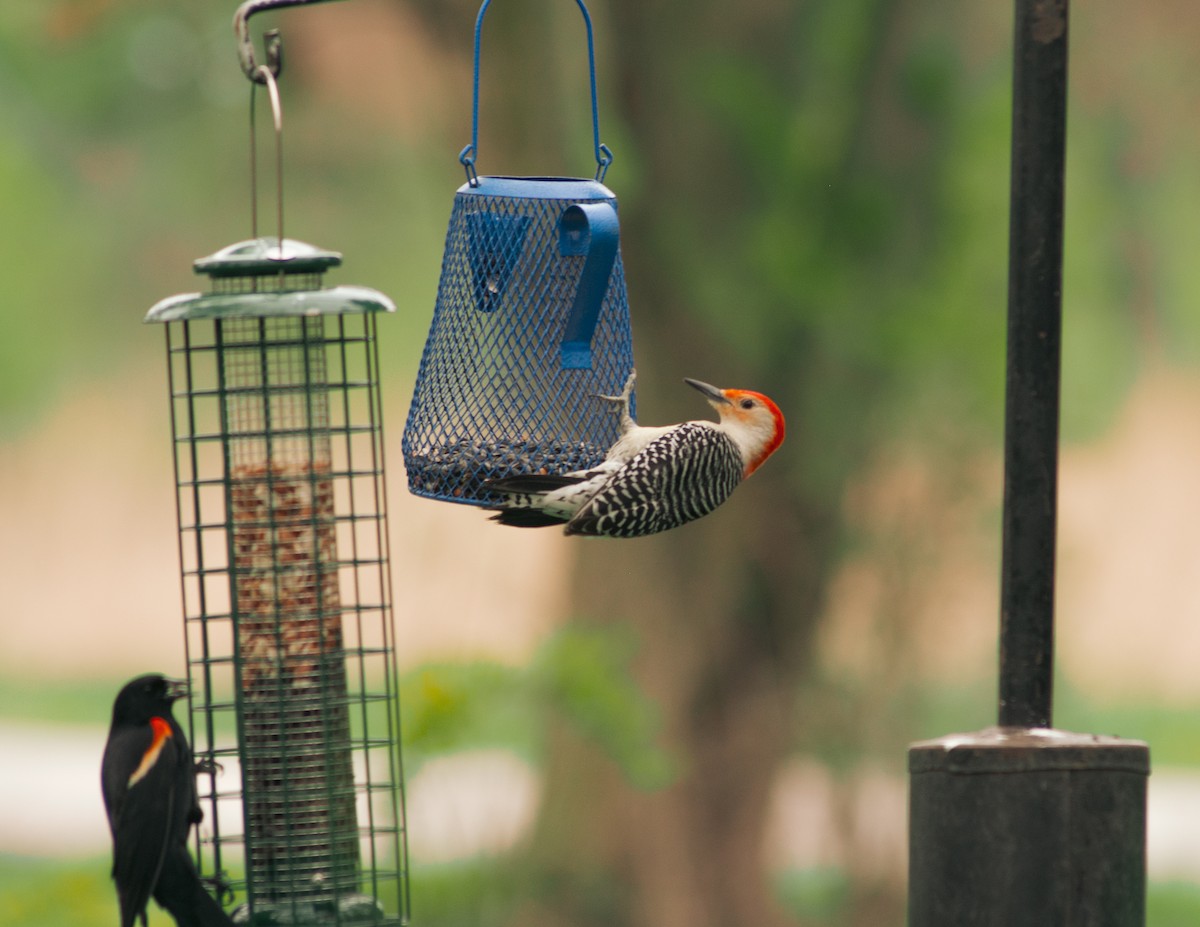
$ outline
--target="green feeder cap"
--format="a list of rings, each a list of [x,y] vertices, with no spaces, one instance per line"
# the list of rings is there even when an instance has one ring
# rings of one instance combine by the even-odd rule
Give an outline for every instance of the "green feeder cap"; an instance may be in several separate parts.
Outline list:
[[[193,265],[196,273],[207,274],[211,277],[258,276],[273,274],[321,273],[330,267],[340,266],[342,259],[341,253],[324,250],[303,242],[285,238],[281,248],[278,237],[261,237],[230,245],[207,257],[196,260]]]
[[[321,276],[326,269],[341,265],[342,255],[295,240],[264,237],[236,243],[193,263],[196,273],[209,275],[213,289],[208,293],[185,293],[163,299],[151,308],[144,319],[148,322],[167,322],[190,319],[241,318],[361,313],[382,311],[395,312],[395,305],[387,296],[373,289],[349,285],[321,288]]]

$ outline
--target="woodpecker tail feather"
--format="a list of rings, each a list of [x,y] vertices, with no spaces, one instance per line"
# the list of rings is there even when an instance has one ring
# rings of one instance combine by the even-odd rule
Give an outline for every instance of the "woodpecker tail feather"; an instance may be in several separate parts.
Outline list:
[[[574,509],[564,510],[556,507],[546,508],[544,504],[548,495],[580,484],[587,478],[580,475],[528,474],[495,479],[487,482],[487,488],[502,496],[502,501],[490,508],[497,513],[491,519],[503,525],[514,527],[537,528],[561,525],[568,521]]]
[[[497,510],[496,514],[490,516],[492,520],[509,527],[536,528],[550,527],[564,524],[568,519],[547,514],[532,508],[518,508],[514,509]]]

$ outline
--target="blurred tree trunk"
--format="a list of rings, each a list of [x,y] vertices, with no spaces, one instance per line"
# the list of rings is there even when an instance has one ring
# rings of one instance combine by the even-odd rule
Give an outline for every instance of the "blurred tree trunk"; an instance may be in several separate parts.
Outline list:
[[[679,762],[678,779],[666,789],[648,792],[630,784],[599,751],[567,730],[556,730],[532,859],[537,878],[533,903],[512,922],[537,925],[772,927],[793,922],[775,899],[766,865],[764,840],[774,779],[802,732],[801,680],[810,666],[814,633],[840,541],[842,474],[805,486],[799,462],[822,454],[821,438],[806,427],[804,410],[823,389],[815,339],[799,325],[788,297],[759,288],[736,247],[723,256],[749,211],[772,196],[773,177],[743,163],[703,100],[708,76],[687,58],[694,53],[757,56],[767,78],[785,87],[799,71],[786,37],[798,35],[802,24],[792,4],[767,2],[736,10],[720,4],[613,0],[610,35],[617,86],[607,91],[632,142],[632,151],[617,150],[610,181],[621,196],[624,154],[642,175],[636,197],[622,200],[622,239],[634,316],[639,375],[639,419],[650,424],[711,415],[681,383],[683,375],[774,394],[790,419],[785,448],[715,514],[683,529],[639,541],[579,544],[573,613],[588,622],[629,624],[641,638],[637,680],[663,713],[663,742]],[[700,277],[745,295],[715,322],[688,302]],[[782,123],[791,117],[772,100],[742,100]],[[864,82],[874,64],[870,46],[858,65]],[[744,139],[751,150],[771,139]]]
[[[774,505],[769,497],[781,487],[765,479],[755,500],[744,498],[701,524],[664,536],[619,544],[595,543],[582,550],[576,587],[579,614],[599,622],[629,622],[642,642],[636,676],[662,713],[665,725],[663,740],[679,762],[678,779],[663,791],[643,791],[627,782],[613,764],[569,731],[557,730],[547,781],[547,792],[533,851],[546,880],[540,887],[541,920],[522,911],[522,923],[752,925],[763,927],[788,922],[772,900],[764,865],[763,838],[774,776],[796,739],[798,678],[806,662],[828,561],[819,551],[831,528],[827,513],[797,514],[794,504]],[[596,871],[616,874],[629,897],[608,898],[611,888],[594,885]]]

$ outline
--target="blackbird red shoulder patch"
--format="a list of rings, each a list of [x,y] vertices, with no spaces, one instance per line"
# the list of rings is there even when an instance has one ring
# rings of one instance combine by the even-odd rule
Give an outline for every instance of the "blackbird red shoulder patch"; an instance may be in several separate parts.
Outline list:
[[[143,755],[141,761],[128,780],[127,787],[131,788],[145,777],[153,767],[157,761],[167,740],[173,736],[171,727],[168,721],[161,717],[155,716],[150,719],[150,723],[153,733],[151,744]]]

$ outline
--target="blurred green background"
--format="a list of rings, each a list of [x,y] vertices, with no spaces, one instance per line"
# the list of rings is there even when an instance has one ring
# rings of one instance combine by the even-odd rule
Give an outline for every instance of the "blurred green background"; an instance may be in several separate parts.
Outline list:
[[[286,234],[345,254],[332,279],[384,290],[401,310],[381,325],[415,923],[426,925],[880,925],[903,920],[907,743],[994,722],[1007,229],[1011,13],[1006,4],[951,5],[927,0],[598,0],[594,3],[603,139],[617,155],[606,181],[620,199],[643,423],[702,416],[680,376],[770,393],[789,417],[785,448],[717,514],[665,536],[612,545],[497,529],[476,510],[413,499],[406,493],[398,444],[433,301],[460,149],[469,139],[473,0],[356,0],[254,18],[255,30],[282,27]],[[147,669],[184,671],[162,331],[140,320],[160,297],[199,287],[190,262],[250,235],[248,84],[237,65],[228,4],[204,0],[45,0],[0,6],[0,648],[0,922],[15,927],[111,925],[117,917],[97,777],[111,697],[124,679]],[[1057,726],[1150,741],[1150,925],[1194,925],[1200,915],[1199,591],[1192,577],[1200,558],[1200,390],[1197,78],[1200,8],[1180,0],[1094,1],[1072,10],[1066,230]],[[485,31],[479,172],[591,176],[583,31],[573,2],[495,3]],[[260,134],[263,231],[275,204],[270,132]]]

